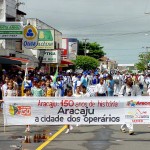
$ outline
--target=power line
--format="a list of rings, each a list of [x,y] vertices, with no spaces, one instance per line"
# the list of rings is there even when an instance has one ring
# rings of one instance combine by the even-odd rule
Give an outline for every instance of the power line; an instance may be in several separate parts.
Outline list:
[[[150,33],[150,30],[146,30],[148,31],[133,32],[121,33],[113,33],[109,34],[111,33],[107,34],[100,34],[102,33],[98,34],[92,34],[94,33],[89,34],[91,33],[87,34],[63,34],[63,36],[74,36],[78,37],[89,36],[87,37],[92,36],[92,37],[101,36],[120,36],[131,35],[142,34],[146,33]]]
[[[103,25],[116,23],[121,22],[125,22],[129,20],[143,19],[144,15],[140,15],[142,16],[136,17],[128,18],[115,21],[108,22],[104,23],[97,24],[84,26],[80,27],[71,28],[72,30],[79,29],[77,30],[82,30],[84,27],[84,29],[87,28],[99,26],[103,26]]]

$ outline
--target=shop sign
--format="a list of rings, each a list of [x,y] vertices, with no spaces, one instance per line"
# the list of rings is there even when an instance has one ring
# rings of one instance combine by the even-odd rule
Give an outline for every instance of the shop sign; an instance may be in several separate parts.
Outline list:
[[[44,56],[43,59],[43,63],[60,63],[61,53],[61,51],[59,50],[53,50],[51,51],[46,51]]]
[[[34,48],[37,49],[44,49],[42,50],[54,49],[54,30],[50,30],[44,29],[42,30],[38,30],[38,45]]]
[[[35,27],[31,25],[28,25],[24,27],[23,34],[23,43],[22,41],[23,47],[25,47],[27,49],[32,49],[36,47],[38,42],[38,32],[36,28],[37,27]]]
[[[0,22],[0,39],[22,39],[23,37],[23,23],[21,22]]]

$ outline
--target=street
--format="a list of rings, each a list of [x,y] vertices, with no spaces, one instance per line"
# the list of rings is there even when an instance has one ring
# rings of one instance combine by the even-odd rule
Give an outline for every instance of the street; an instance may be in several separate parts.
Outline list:
[[[149,133],[150,133],[148,126],[148,125],[134,125],[135,135],[130,135],[127,133],[129,132],[125,133],[120,132],[120,125],[108,126],[82,126],[82,125],[78,127],[74,126],[73,130],[69,132],[71,133],[65,134],[65,130],[60,134],[53,140],[47,143],[49,144],[48,145],[42,149],[46,150],[50,150],[48,149],[55,150],[127,150],[125,149],[132,150],[134,149],[139,150],[148,150],[150,145],[149,141],[150,141]],[[24,126],[12,126],[6,127],[6,131],[4,132],[3,124],[3,120],[2,113],[1,114],[1,119],[0,117],[1,122],[0,129],[1,134],[0,135],[0,146],[1,144],[0,150],[17,150],[21,149],[26,150],[34,150],[38,148],[40,149],[40,144],[41,146],[42,142],[38,143],[34,143],[33,138],[35,134],[43,134],[43,130],[45,130],[46,134],[50,137],[51,137],[63,126],[31,126],[31,132],[27,134],[27,133],[24,132],[25,128]],[[30,135],[30,137],[31,143],[24,143],[24,138],[26,135]],[[52,132],[52,135],[48,134]]]

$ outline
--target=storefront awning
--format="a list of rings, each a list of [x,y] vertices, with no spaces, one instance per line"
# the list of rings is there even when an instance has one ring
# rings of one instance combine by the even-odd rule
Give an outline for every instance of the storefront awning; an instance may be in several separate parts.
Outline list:
[[[23,64],[29,63],[29,60],[22,58],[13,57],[5,56],[5,58],[7,58],[11,60],[14,60],[19,61]]]
[[[75,63],[72,62],[68,59],[63,59],[62,61],[61,59],[61,64],[73,65]]]
[[[4,57],[0,57],[0,64],[9,64],[18,65],[22,65],[21,61],[17,60],[13,60],[9,58]]]

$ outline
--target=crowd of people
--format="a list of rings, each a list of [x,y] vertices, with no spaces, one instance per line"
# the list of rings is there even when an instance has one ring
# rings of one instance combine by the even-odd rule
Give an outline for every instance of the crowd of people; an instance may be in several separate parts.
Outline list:
[[[69,73],[63,72],[53,75],[41,73],[35,73],[34,71],[30,71],[26,74],[20,71],[16,73],[14,72],[3,70],[0,80],[1,85],[0,92],[0,99],[3,99],[4,96],[22,96],[45,97],[60,97],[67,96],[80,97],[103,96],[134,96],[143,95],[145,86],[148,95],[150,95],[150,75],[136,74],[121,74],[118,70],[115,74],[110,74],[106,72],[101,72],[97,70],[91,71],[85,71],[82,73]],[[132,124],[125,124],[121,126],[122,133],[126,131],[125,127],[127,126],[129,130],[129,135],[134,133]],[[67,134],[72,127],[73,126],[68,126]],[[90,86],[94,87],[94,91],[90,91]]]

